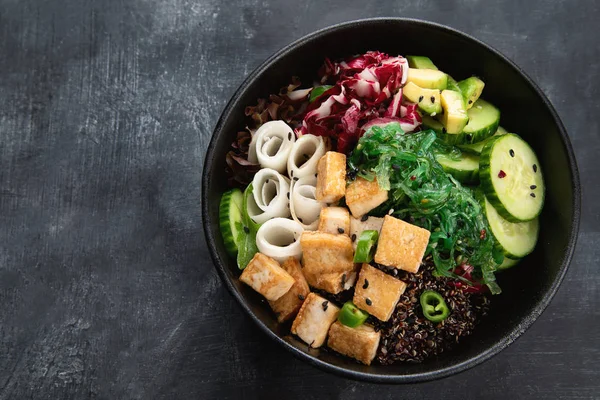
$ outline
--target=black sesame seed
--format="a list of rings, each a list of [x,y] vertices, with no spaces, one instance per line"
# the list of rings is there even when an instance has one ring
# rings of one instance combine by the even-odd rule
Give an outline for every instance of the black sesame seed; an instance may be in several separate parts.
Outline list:
[[[303,157],[307,160],[310,158],[308,154],[304,153],[306,154],[303,154]]]
[[[299,294],[298,297],[299,300],[304,301],[305,299],[305,297],[303,295]]]
[[[535,193],[530,193],[530,195],[533,199],[534,198],[536,197]]]
[[[294,176],[293,171],[291,171],[290,176],[293,177]]]
[[[418,102],[421,102],[423,100],[424,96],[421,95],[419,98]]]
[[[366,215],[364,215],[361,217],[361,221],[363,222],[367,221],[368,217],[369,219],[368,215],[364,214]]]
[[[537,171],[537,165],[535,164],[533,164],[533,170],[535,174]]]
[[[367,279],[365,277],[364,283],[362,287],[363,289],[367,289],[369,285],[369,283]]]
[[[249,227],[245,226],[243,228],[244,232],[248,234],[250,232]]]
[[[327,311],[328,307],[329,300],[328,302],[327,300],[323,302],[322,305],[323,311]]]
[[[296,177],[293,178],[294,181],[298,181],[300,179]]]
[[[536,185],[532,185],[531,184],[530,189],[532,189],[532,190],[537,188],[537,186]]]
[[[513,157],[514,157],[515,153],[513,149],[510,149],[509,152],[510,156]]]
[[[343,234],[345,232],[343,228],[338,227],[337,230],[340,234]]]
[[[315,178],[319,177],[318,176],[317,172],[316,174],[315,172]]]
[[[288,134],[288,140],[291,140],[292,138],[292,134],[290,131]]]
[[[372,303],[371,299],[367,298],[366,297],[365,301],[367,305],[371,306],[372,304]]]
[[[355,241],[357,237],[356,234],[352,234],[351,239],[352,243],[353,242]]]
[[[474,102],[471,100],[472,99],[468,100],[468,104],[472,104]]]
[[[435,103],[435,97],[433,96],[431,96],[430,99],[432,103]]]
[[[287,192],[287,199],[290,199],[290,192]]]

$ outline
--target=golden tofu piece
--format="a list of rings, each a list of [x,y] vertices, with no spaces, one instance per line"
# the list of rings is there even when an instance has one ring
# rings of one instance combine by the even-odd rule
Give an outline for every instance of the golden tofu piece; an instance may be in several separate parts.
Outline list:
[[[295,279],[295,282],[287,293],[275,301],[269,301],[270,306],[277,316],[278,322],[284,322],[292,318],[297,314],[310,290],[307,282],[301,270],[301,263],[294,257],[290,257],[280,266]]]
[[[323,274],[337,272],[345,272],[353,270],[354,266],[353,259],[354,254],[351,241],[349,237],[345,235],[337,235],[315,231],[303,231],[300,241],[303,254],[304,271],[313,274]]]
[[[316,189],[316,199],[321,202],[332,203],[337,201],[344,197],[346,189],[346,158],[345,154],[329,151],[322,156],[318,163],[318,171]]]
[[[388,215],[384,217],[384,222],[381,230],[374,261],[380,264],[405,270],[412,273],[416,273],[419,269],[423,257],[429,242],[430,234],[428,230],[424,229]]]
[[[359,218],[370,211],[388,200],[388,191],[380,189],[377,180],[369,181],[363,178],[359,177],[356,180],[349,184],[346,190],[346,203],[354,217]]]
[[[350,215],[348,209],[344,207],[326,207],[321,210],[318,228],[318,231],[334,234],[344,234],[349,236],[350,228]]]
[[[356,306],[383,321],[389,320],[401,296],[404,292],[407,285],[402,281],[391,276],[368,264],[363,264],[355,287],[355,291],[353,301]]]
[[[308,284],[314,288],[323,290],[329,293],[336,294],[344,290],[347,290],[354,286],[358,274],[356,269],[348,272],[339,272],[320,274],[312,274],[305,271],[305,274]]]
[[[331,325],[337,318],[339,312],[339,308],[327,300],[319,296],[314,293],[310,293],[306,298],[291,327],[291,332],[297,336],[311,347],[316,348],[320,347],[324,343]]]
[[[376,355],[380,340],[381,333],[375,331],[373,327],[368,325],[361,325],[355,328],[348,327],[337,321],[330,328],[327,343],[328,347],[337,352],[357,360],[369,366]]]
[[[268,300],[274,301],[280,298],[290,290],[295,280],[289,273],[282,269],[277,261],[261,253],[256,253],[248,265],[243,271],[240,277],[240,281],[244,282],[262,295]]]
[[[357,244],[361,234],[365,230],[375,230],[380,233],[384,218],[376,217],[368,217],[363,221],[364,217],[360,219],[358,219],[350,216],[350,235],[352,242],[354,250],[356,250]]]

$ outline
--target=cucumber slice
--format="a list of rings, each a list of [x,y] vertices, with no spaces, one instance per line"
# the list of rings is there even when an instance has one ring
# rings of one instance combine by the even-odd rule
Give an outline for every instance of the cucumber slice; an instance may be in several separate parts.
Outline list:
[[[480,156],[480,176],[481,186],[486,196],[502,217],[511,222],[529,221],[535,219],[541,212],[544,201],[544,183],[540,166],[537,156],[526,142],[515,134],[507,134],[496,137],[485,145]]]
[[[449,130],[447,125],[445,125],[448,134],[440,136],[445,142],[454,145],[461,145],[478,143],[490,137],[497,130],[500,118],[500,112],[495,106],[479,98],[472,108],[467,111],[466,114],[468,121],[462,130],[457,132],[459,126],[453,126],[453,130]],[[442,94],[442,103],[444,100],[444,92],[450,92],[445,90]],[[448,118],[452,118],[451,113]]]
[[[222,195],[219,207],[219,217],[220,229],[227,252],[234,257],[238,251],[239,239],[243,229],[241,208],[243,201],[243,195],[240,189],[233,189],[226,192]]]
[[[532,252],[536,245],[539,231],[539,223],[537,218],[527,222],[511,223],[500,216],[497,211],[485,196],[479,196],[482,203],[482,208],[488,221],[492,233],[503,253],[505,258],[516,259],[522,258]]]
[[[453,176],[457,180],[462,183],[470,184],[473,183],[477,183],[479,179],[479,156],[466,153],[463,153],[459,160],[455,160],[446,155],[438,154],[435,157],[445,171]]]
[[[467,103],[467,109],[470,109],[479,98],[485,86],[484,82],[480,79],[474,76],[471,77],[456,83],[462,93]]]
[[[500,110],[488,102],[487,102],[479,98],[467,112],[469,120],[463,131],[469,144],[479,142],[493,135],[498,129],[500,118]]]
[[[499,136],[508,133],[503,127],[499,126],[496,132],[490,137],[479,142],[471,144],[459,145],[458,146],[460,149],[473,154],[479,155],[486,144],[493,139],[494,136]]]
[[[406,58],[408,62],[410,68],[423,69],[428,69],[439,70],[431,60],[430,58],[423,56],[406,56]]]
[[[516,265],[520,262],[520,259],[512,259],[508,257],[505,256],[504,259],[503,263],[497,267],[498,272],[499,271],[507,269],[512,267]]]

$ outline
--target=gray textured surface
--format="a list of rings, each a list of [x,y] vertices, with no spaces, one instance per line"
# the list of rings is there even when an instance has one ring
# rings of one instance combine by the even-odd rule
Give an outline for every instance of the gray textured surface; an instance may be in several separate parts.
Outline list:
[[[597,398],[600,392],[600,294],[600,213],[595,200],[600,197],[599,65],[600,53],[597,38],[600,4],[596,1],[518,1],[488,2],[473,0],[422,1],[347,0],[298,2],[249,0],[228,4],[218,0],[62,0],[0,0],[0,399],[57,398],[163,398],[304,397],[308,385],[327,398],[419,398]],[[443,381],[400,387],[363,384],[335,377],[308,366],[268,342],[227,293],[210,263],[202,232],[199,206],[201,165],[210,134],[225,103],[246,74],[277,49],[308,32],[341,21],[375,15],[425,18],[455,27],[486,41],[519,63],[549,96],[569,131],[578,158],[584,191],[582,232],[570,272],[550,307],[525,335],[504,352],[479,367]]]

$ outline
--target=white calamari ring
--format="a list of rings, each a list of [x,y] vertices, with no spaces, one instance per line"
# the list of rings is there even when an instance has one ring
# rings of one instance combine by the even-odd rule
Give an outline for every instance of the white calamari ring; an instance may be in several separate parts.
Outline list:
[[[316,200],[316,186],[317,178],[313,175],[308,175],[297,180],[297,182],[295,177],[291,186],[290,209],[291,215],[294,221],[298,222],[302,226],[304,230],[316,230],[318,226],[320,214],[324,204]]]
[[[314,175],[317,171],[318,162],[323,155],[327,152],[327,143],[323,137],[310,134],[305,134],[298,138],[298,139],[292,146],[287,163],[287,170],[290,178],[300,178],[311,175]]]
[[[294,257],[300,259],[302,252],[300,240],[303,230],[302,226],[298,222],[285,218],[273,218],[264,223],[258,230],[256,238],[256,243],[260,252],[276,260],[281,263],[290,257]]]
[[[280,173],[284,173],[286,169],[287,161],[291,150],[296,138],[292,128],[287,125],[284,121],[278,120],[267,122],[260,126],[254,134],[249,148],[248,159],[251,162],[260,164],[262,168],[270,168],[275,170]]]
[[[261,224],[272,218],[281,217],[289,217],[290,213],[288,196],[290,191],[290,187],[289,180],[273,169],[265,168],[258,171],[253,179],[253,194],[248,200],[248,214],[256,223]]]

